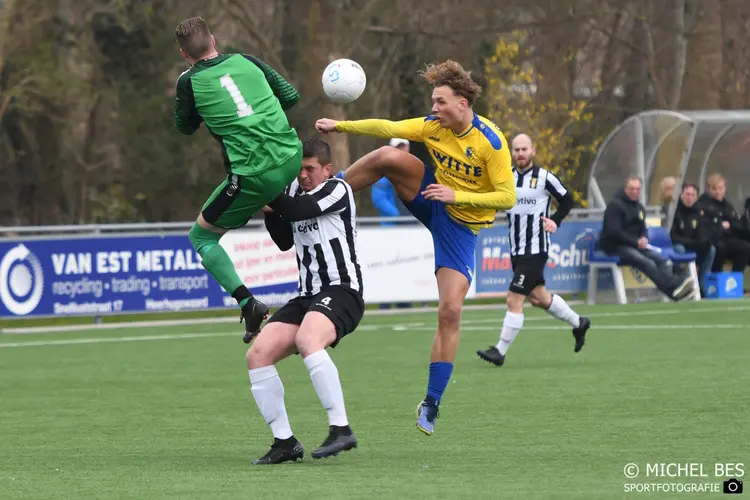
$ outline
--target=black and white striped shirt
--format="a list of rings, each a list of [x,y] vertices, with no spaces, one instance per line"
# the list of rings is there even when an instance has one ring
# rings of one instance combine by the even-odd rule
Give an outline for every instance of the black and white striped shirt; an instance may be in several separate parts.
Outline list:
[[[551,172],[539,166],[533,165],[522,173],[514,166],[513,172],[516,183],[517,202],[513,208],[506,212],[509,224],[509,236],[512,256],[543,254],[548,253],[550,242],[550,236],[544,229],[541,216],[553,219],[559,226],[572,207],[572,197],[557,176]],[[549,212],[553,196],[559,205],[555,214],[551,218]]]
[[[329,178],[309,192],[303,191],[297,180],[287,187],[284,193],[270,204],[276,214],[266,215],[266,226],[273,239],[283,251],[295,245],[299,272],[299,294],[306,296],[316,295],[329,286],[338,285],[346,286],[362,294],[363,290],[361,269],[356,250],[356,210],[353,193],[349,185],[337,178]]]

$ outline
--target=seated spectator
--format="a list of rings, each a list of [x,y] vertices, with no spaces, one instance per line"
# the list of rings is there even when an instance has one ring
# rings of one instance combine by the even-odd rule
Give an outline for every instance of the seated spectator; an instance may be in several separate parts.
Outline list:
[[[707,222],[709,230],[709,236],[713,245],[716,249],[716,253],[712,268],[713,272],[721,272],[726,259],[732,261],[732,270],[736,272],[743,272],[750,259],[750,242],[745,239],[745,228],[741,218],[729,201],[725,199],[726,183],[724,177],[719,174],[712,174],[707,181],[707,190],[698,200],[697,204]]]
[[[669,208],[674,198],[674,191],[678,180],[672,176],[664,177],[660,183],[662,194],[662,203],[661,207],[662,225],[664,227],[668,227],[668,220]]]
[[[659,290],[675,301],[682,300],[693,292],[692,281],[689,277],[682,278],[675,275],[669,263],[653,247],[649,248],[645,220],[645,208],[639,201],[643,181],[636,177],[631,177],[626,182],[624,191],[618,193],[605,209],[603,226],[599,242],[599,249],[607,254],[619,257],[621,264],[630,266],[639,270],[649,277]]]
[[[698,187],[693,184],[687,184],[683,186],[674,217],[670,234],[674,249],[679,253],[694,252],[697,256],[696,262],[697,264],[701,294],[704,295],[706,276],[711,270],[716,251],[711,243],[708,225],[696,203],[698,196]]]

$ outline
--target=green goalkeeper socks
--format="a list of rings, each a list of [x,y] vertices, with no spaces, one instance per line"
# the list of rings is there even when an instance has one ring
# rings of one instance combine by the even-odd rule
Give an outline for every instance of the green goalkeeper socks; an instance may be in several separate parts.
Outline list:
[[[224,249],[219,243],[221,235],[205,229],[195,223],[189,233],[189,238],[195,250],[201,257],[203,265],[222,287],[226,291],[234,296],[239,289],[246,290],[245,286],[236,271],[232,261]],[[243,298],[238,302],[242,308],[252,296],[248,291],[247,296],[242,292]]]

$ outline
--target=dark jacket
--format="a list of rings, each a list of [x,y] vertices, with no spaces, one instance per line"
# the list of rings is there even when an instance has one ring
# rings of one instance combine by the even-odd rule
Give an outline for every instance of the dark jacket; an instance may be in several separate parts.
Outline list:
[[[706,219],[710,239],[714,243],[728,237],[742,237],[745,229],[740,216],[735,210],[729,201],[725,197],[722,201],[718,201],[710,197],[707,192],[700,196],[696,205]],[[725,221],[730,223],[729,229],[724,229],[722,225]]]
[[[710,244],[710,236],[708,224],[705,218],[701,214],[701,210],[696,202],[692,207],[688,207],[679,200],[676,210],[670,234],[671,239],[674,244],[682,244],[688,249],[699,251],[707,250]]]
[[[605,209],[603,226],[599,241],[599,247],[603,252],[612,253],[619,246],[623,245],[637,248],[638,239],[647,235],[645,219],[645,208],[640,202],[630,200],[624,191],[619,191]]]

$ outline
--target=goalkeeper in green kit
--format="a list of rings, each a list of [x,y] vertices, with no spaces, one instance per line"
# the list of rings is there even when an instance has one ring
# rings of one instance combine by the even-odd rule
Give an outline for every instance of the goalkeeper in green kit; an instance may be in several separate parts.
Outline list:
[[[203,122],[221,145],[227,177],[214,191],[203,206],[201,213],[189,233],[189,237],[204,266],[223,288],[237,300],[241,308],[241,320],[245,321],[245,341],[249,342],[260,330],[260,326],[268,313],[268,307],[256,299],[240,279],[229,256],[218,242],[226,231],[244,227],[250,218],[278,196],[301,171],[302,147],[295,129],[291,128],[284,112],[299,101],[299,92],[274,70],[259,60],[242,54],[218,54],[214,38],[203,18],[195,17],[182,21],[175,30],[181,54],[192,66],[179,77],[176,88],[175,115],[176,127],[183,134],[193,134]]]

